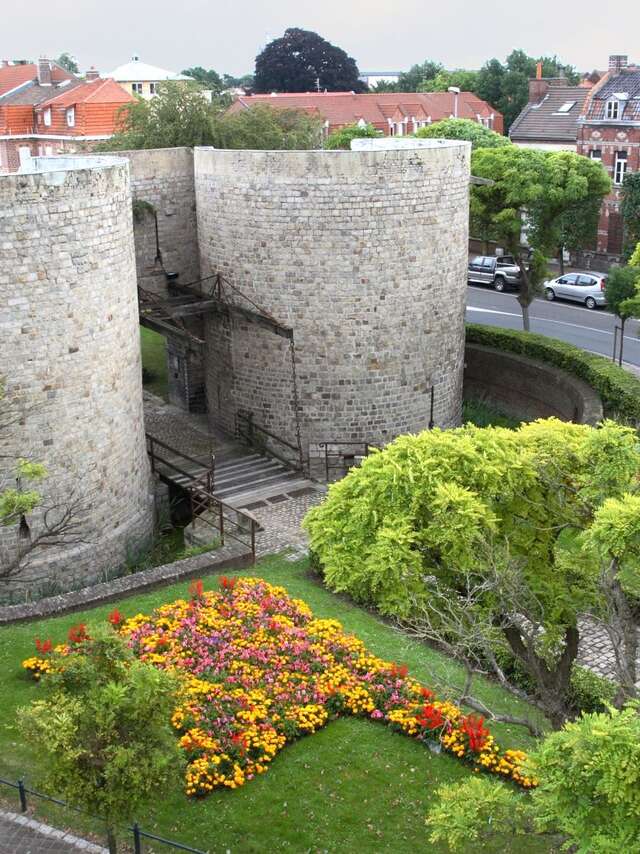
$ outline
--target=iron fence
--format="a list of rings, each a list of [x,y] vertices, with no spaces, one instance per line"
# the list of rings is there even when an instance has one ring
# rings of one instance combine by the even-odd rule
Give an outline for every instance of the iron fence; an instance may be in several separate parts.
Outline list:
[[[187,845],[143,830],[135,821],[132,826],[127,826],[119,829],[131,840],[135,854],[144,854],[143,841],[147,839],[161,844],[174,850],[188,852],[192,854],[208,854],[204,851]],[[0,778],[0,786],[5,786],[17,791],[20,805],[20,811],[25,814],[28,810],[28,796],[58,805],[64,808],[83,815],[98,821],[102,820],[62,800],[27,787],[22,779],[15,782]]]

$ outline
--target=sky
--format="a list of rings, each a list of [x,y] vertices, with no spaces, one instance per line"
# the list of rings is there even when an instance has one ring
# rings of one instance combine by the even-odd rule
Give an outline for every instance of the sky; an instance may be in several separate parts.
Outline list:
[[[0,59],[55,57],[64,50],[76,56],[82,71],[93,65],[104,75],[136,54],[145,62],[175,71],[197,65],[234,75],[252,72],[256,53],[290,26],[313,30],[343,49],[356,60],[360,70],[403,70],[428,58],[438,61],[449,67],[479,68],[490,57],[504,58],[514,48],[521,48],[531,55],[555,55],[582,71],[606,68],[609,54],[628,54],[630,59],[640,63],[640,1],[620,0],[610,8],[600,0],[481,0],[321,0],[173,0],[32,0],[16,4],[5,0],[0,11]]]

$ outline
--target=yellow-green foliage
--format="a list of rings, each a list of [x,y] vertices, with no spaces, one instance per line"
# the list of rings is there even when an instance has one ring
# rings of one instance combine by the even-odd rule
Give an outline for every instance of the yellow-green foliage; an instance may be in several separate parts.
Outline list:
[[[505,568],[515,563],[533,597],[551,643],[556,629],[573,622],[577,613],[597,601],[598,561],[590,548],[577,557],[580,546],[579,531],[590,524],[594,510],[608,498],[622,499],[640,470],[640,454],[633,430],[608,421],[600,429],[549,419],[522,425],[518,430],[469,426],[449,431],[434,430],[400,437],[381,452],[374,453],[342,480],[331,486],[326,502],[310,511],[304,523],[310,535],[311,547],[320,562],[327,585],[333,590],[346,592],[359,601],[375,604],[384,614],[406,616],[412,599],[426,595],[425,577],[436,576],[441,583],[455,590],[462,575],[482,576],[491,566]]]

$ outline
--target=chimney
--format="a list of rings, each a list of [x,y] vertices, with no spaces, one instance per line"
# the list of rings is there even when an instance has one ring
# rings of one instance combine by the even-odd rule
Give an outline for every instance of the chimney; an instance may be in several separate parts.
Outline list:
[[[45,58],[40,58],[38,64],[38,83],[43,86],[48,86],[52,85],[52,80],[51,65],[50,61]]]
[[[542,78],[542,63],[540,60],[536,65],[536,80],[541,80]]]
[[[538,64],[537,75],[539,68],[540,76],[529,80],[529,92],[528,103],[533,104],[539,104],[544,98],[549,90],[550,84],[548,79],[541,78],[541,64]]]
[[[99,79],[100,75],[99,71],[93,66],[86,72],[85,77],[86,81],[89,82]]]
[[[623,68],[628,66],[628,55],[609,55],[609,71],[619,71]]]

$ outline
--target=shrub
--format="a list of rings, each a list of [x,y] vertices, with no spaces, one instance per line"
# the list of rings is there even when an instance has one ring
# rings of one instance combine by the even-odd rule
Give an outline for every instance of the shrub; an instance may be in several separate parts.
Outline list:
[[[587,382],[601,397],[607,414],[613,415],[623,422],[640,425],[640,379],[614,364],[605,357],[589,353],[570,344],[538,334],[477,324],[467,324],[466,342],[493,347],[544,361],[575,375]]]

